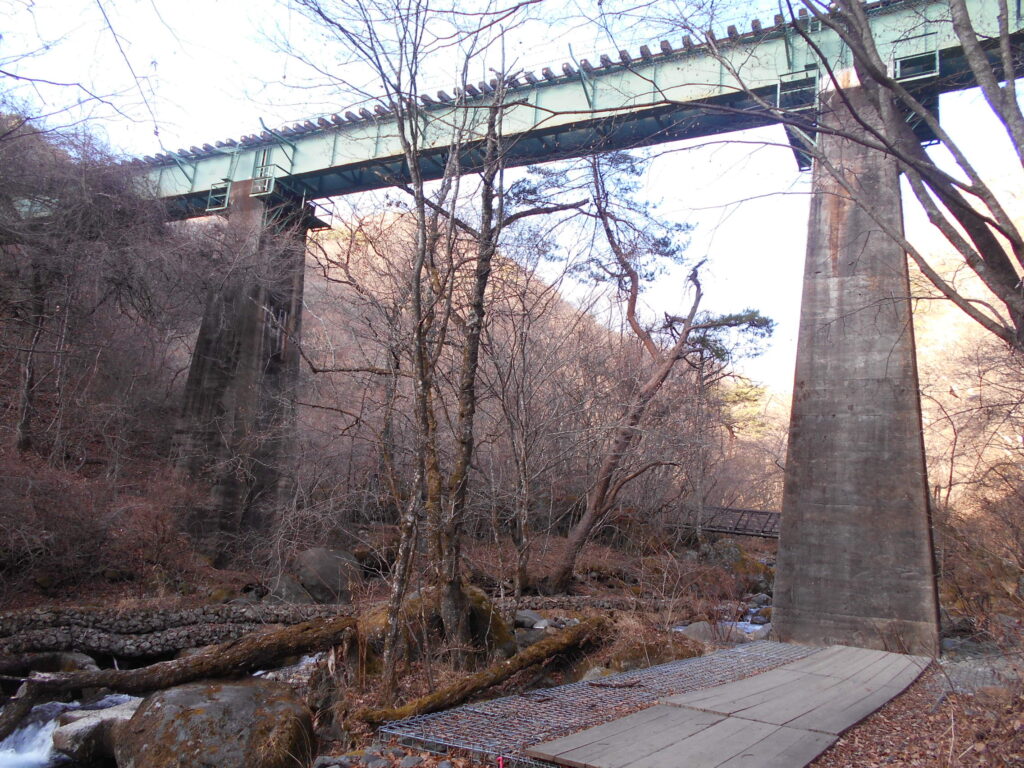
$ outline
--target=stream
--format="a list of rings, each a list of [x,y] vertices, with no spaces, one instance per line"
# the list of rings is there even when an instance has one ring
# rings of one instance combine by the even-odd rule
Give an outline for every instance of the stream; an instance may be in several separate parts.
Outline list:
[[[127,695],[114,694],[84,705],[79,702],[50,702],[38,705],[26,716],[24,724],[6,739],[0,742],[0,768],[49,768],[59,766],[63,768],[74,768],[75,764],[69,759],[53,751],[52,744],[52,733],[56,729],[58,717],[63,713],[70,710],[98,710],[108,708],[135,698]]]

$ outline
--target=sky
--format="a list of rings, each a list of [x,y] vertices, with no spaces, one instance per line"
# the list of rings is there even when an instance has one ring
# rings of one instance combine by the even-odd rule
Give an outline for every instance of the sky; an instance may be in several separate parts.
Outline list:
[[[282,50],[290,46],[303,53],[323,48],[287,0],[0,0],[0,17],[6,19],[0,45],[0,85],[52,113],[52,124],[84,119],[120,153],[144,155],[260,131],[260,119],[273,126],[348,107],[322,90],[308,88],[310,71]],[[665,214],[696,225],[688,252],[693,260],[708,259],[703,271],[706,308],[722,313],[754,307],[777,322],[775,335],[764,355],[738,364],[742,372],[784,394],[792,385],[809,196],[809,174],[799,172],[779,127],[771,127],[701,142],[660,146],[645,181],[648,196]],[[612,39],[596,25],[568,22],[554,28],[541,15],[511,30],[496,53],[537,69],[626,47],[634,48],[645,38],[639,26],[631,30],[629,39]],[[1000,173],[999,131],[985,120],[977,93],[944,98],[940,110],[945,127],[982,150],[982,158]],[[653,310],[676,313],[685,308],[684,270],[659,279],[647,297]],[[88,95],[82,88],[13,80],[11,75],[81,85],[104,98],[76,108],[67,105]],[[441,67],[426,79],[436,89],[454,80]],[[771,12],[749,10],[757,4],[743,4],[747,11],[727,17],[728,22],[755,15],[770,19]],[[910,215],[907,229],[924,227]],[[548,1],[542,8],[560,7]]]

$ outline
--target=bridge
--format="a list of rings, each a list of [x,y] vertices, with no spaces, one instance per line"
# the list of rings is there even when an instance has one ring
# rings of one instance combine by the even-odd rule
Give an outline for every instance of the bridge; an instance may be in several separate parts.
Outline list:
[[[937,607],[906,258],[902,250],[825,169],[815,166],[776,587],[775,626],[782,639],[934,653],[938,649]],[[520,165],[735,131],[777,122],[783,108],[797,162],[808,165],[806,150],[823,115],[843,128],[843,135],[821,133],[816,151],[878,203],[890,228],[903,228],[896,161],[859,143],[880,119],[855,84],[836,95],[825,72],[849,68],[851,55],[831,28],[807,16],[737,29],[698,45],[686,37],[542,71],[510,74],[503,137],[509,165]],[[296,242],[280,280],[272,288],[236,277],[210,298],[192,361],[178,441],[189,467],[244,455],[243,445],[258,427],[271,433],[245,456],[245,471],[226,472],[217,485],[219,516],[211,515],[212,531],[260,525],[260,500],[272,497],[279,482],[272,458],[287,451],[287,425],[298,362],[303,260],[301,240]],[[266,229],[322,226],[310,205],[322,198],[396,185],[408,179],[409,166],[400,146],[396,115],[388,105],[368,103],[341,113],[133,161],[143,177],[180,218],[221,213],[240,241],[257,246]],[[873,36],[894,78],[935,111],[940,93],[973,85],[945,3],[934,0],[905,0],[867,4]],[[440,177],[449,153],[457,150],[467,173],[480,164],[483,109],[494,99],[495,81],[418,96],[426,134],[417,162],[425,179]],[[996,34],[996,0],[968,0],[970,13],[981,34]],[[451,127],[468,114],[482,116],[469,122],[470,140],[451,150]],[[1022,28],[1019,5],[1008,20],[1015,46]],[[921,142],[933,139],[923,121],[910,124]]]
[[[779,535],[781,514],[777,511],[759,510],[727,507],[706,506],[699,510],[694,510],[686,514],[679,526],[688,529],[729,535],[748,536],[778,539]]]
[[[777,15],[771,25],[756,20],[742,33],[732,25],[723,39],[697,45],[688,37],[596,58],[511,76],[502,130],[508,166],[522,165],[732,132],[776,123],[779,116],[765,104],[793,111],[807,110],[810,130],[824,72],[819,51],[835,71],[850,66],[849,55],[834,32],[803,14],[794,24]],[[392,108],[385,103],[371,103],[293,124],[135,160],[159,195],[170,200],[179,216],[192,216],[226,210],[231,185],[251,180],[253,196],[296,196],[311,200],[388,187],[409,178]],[[935,110],[939,94],[971,85],[969,73],[943,1],[870,3],[875,41],[899,80]],[[492,80],[418,96],[428,121],[419,163],[426,179],[441,178],[451,143],[451,127],[463,123],[460,113],[487,106],[497,83]],[[481,163],[480,149],[471,136],[465,143],[463,167],[470,172]],[[994,23],[996,3],[991,0],[971,0],[972,11]],[[798,163],[809,168],[797,131],[789,131]],[[933,138],[923,123],[916,124],[923,141]],[[468,127],[482,138],[482,121]]]

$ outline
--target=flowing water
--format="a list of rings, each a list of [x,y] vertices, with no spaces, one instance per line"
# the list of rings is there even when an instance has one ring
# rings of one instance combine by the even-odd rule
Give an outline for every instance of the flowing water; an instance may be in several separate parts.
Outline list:
[[[73,768],[74,763],[52,750],[52,735],[57,726],[57,718],[65,711],[78,709],[95,710],[108,708],[132,699],[133,697],[122,695],[110,695],[90,704],[50,702],[34,707],[21,727],[0,743],[0,768]]]
[[[23,725],[6,739],[0,742],[0,768],[41,768],[53,765],[69,765],[67,761],[61,763],[59,758],[54,758],[51,736],[57,725],[57,717],[66,710],[77,708],[77,704],[47,703],[35,707],[27,717]]]

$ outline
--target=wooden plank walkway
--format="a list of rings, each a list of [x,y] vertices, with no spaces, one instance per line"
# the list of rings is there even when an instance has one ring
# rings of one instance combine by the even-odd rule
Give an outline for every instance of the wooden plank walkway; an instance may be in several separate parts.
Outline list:
[[[527,756],[575,768],[681,768],[802,768],[835,742],[838,736],[903,691],[928,665],[931,659],[835,645],[765,673],[723,685],[664,698],[658,705],[566,737],[542,743],[526,750]]]

